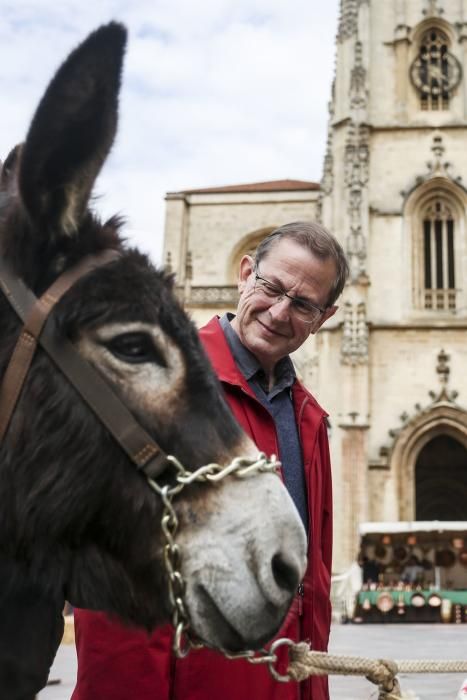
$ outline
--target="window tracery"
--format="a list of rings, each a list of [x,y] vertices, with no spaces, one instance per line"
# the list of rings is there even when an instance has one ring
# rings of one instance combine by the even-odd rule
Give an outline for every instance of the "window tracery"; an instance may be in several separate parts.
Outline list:
[[[455,262],[455,246],[454,242],[455,230],[455,218],[449,205],[440,198],[435,198],[424,208],[422,215],[422,239],[421,243],[423,264],[421,296],[421,305],[423,309],[439,311],[443,310],[454,311],[456,307]]]
[[[428,111],[445,110],[449,108],[450,97],[460,81],[462,72],[460,63],[457,59],[449,50],[449,40],[446,34],[437,27],[431,27],[422,35],[418,54],[412,64],[410,71],[411,79],[420,96],[420,109]]]

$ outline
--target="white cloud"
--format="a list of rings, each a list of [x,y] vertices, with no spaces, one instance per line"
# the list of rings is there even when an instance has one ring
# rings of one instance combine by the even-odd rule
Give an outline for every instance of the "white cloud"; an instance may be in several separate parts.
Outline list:
[[[320,179],[326,132],[327,108],[332,77],[338,0],[322,3],[299,0],[208,0],[198,3],[187,0],[105,0],[95,4],[68,0],[58,3],[45,0],[3,0],[0,21],[0,90],[3,97],[0,113],[0,153],[3,157],[13,144],[23,139],[35,106],[50,77],[67,53],[91,30],[109,19],[119,19],[129,26],[129,40],[122,93],[120,126],[115,147],[98,181],[96,208],[106,216],[118,211],[126,215],[130,234],[160,261],[164,216],[164,194],[171,190],[281,178]]]

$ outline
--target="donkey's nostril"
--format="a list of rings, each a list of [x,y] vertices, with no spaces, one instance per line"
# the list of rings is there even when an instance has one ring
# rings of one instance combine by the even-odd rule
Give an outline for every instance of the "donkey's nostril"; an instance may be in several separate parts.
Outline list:
[[[275,581],[279,588],[291,592],[296,591],[300,582],[300,573],[295,563],[287,560],[283,553],[277,553],[272,558],[271,566]]]

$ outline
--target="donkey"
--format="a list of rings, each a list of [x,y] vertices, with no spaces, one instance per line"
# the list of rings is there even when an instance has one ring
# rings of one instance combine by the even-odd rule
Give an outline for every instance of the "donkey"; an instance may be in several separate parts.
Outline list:
[[[51,82],[36,111],[24,144],[12,150],[0,173],[0,262],[29,296],[40,297],[35,312],[49,302],[57,282],[90,255],[105,255],[56,298],[21,388],[0,445],[0,698],[29,700],[44,686],[63,631],[62,611],[65,598],[74,606],[103,610],[120,617],[125,623],[151,629],[172,617],[163,555],[162,502],[116,438],[45,349],[45,335],[60,353],[66,345],[101,383],[85,380],[85,390],[95,394],[108,387],[165,455],[171,453],[191,471],[211,462],[226,466],[237,456],[255,457],[256,451],[230,413],[191,322],[175,298],[171,276],[153,266],[147,256],[127,244],[121,237],[118,217],[102,223],[88,205],[93,185],[115,137],[126,29],[115,21],[96,30],[70,54]],[[213,647],[228,649],[257,648],[277,632],[305,569],[305,534],[290,498],[277,475],[263,472],[243,480],[230,477],[215,485],[196,483],[185,488],[173,501],[179,524],[180,570],[186,582],[185,603],[193,632]],[[22,325],[8,295],[0,294],[0,382],[0,408],[4,399],[7,370]],[[169,460],[153,474],[160,488],[175,480]]]

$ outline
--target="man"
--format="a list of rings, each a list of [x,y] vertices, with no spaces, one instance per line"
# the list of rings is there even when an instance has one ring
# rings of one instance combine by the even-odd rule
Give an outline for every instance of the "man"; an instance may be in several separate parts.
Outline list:
[[[404,568],[401,576],[401,580],[405,582],[410,584],[421,583],[424,575],[425,571],[423,567],[420,563],[419,559],[416,555],[412,554],[409,558]]]
[[[236,314],[212,319],[200,332],[201,339],[222,384],[228,401],[240,424],[265,454],[278,454],[282,463],[282,475],[308,533],[308,569],[279,635],[296,640],[309,640],[315,650],[326,650],[330,626],[330,587],[332,532],[331,476],[325,414],[311,395],[297,379],[289,356],[337,310],[334,303],[342,291],[348,275],[348,267],[341,247],[328,231],[315,223],[297,222],[278,228],[259,244],[255,258],[245,255],[240,262],[239,287],[240,297]],[[272,679],[266,666],[254,666],[243,660],[228,660],[210,650],[193,651],[186,659],[176,660],[171,652],[172,630],[167,626],[158,630],[150,639],[142,632],[128,630],[99,613],[75,611],[78,658],[78,682],[72,700],[299,700],[324,700],[328,699],[327,678],[317,677],[299,684],[282,684]]]

